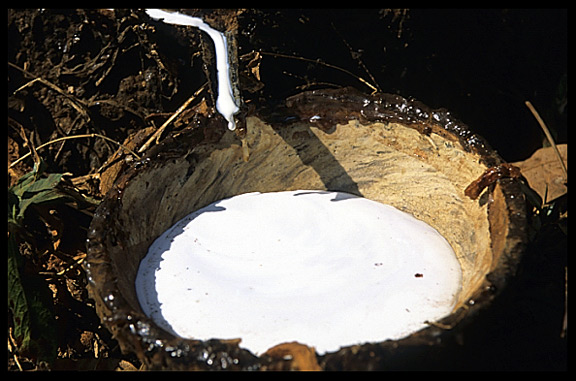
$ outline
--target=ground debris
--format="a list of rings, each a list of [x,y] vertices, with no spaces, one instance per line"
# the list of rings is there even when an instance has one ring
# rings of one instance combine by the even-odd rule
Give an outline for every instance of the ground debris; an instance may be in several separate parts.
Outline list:
[[[206,82],[199,55],[198,38],[182,32],[178,39],[173,34],[179,31],[152,28],[143,12],[127,10],[37,9],[10,10],[8,14],[8,114],[8,186],[13,186],[41,162],[45,165],[43,177],[58,176],[62,181],[59,187],[77,197],[29,207],[18,229],[26,234],[18,238],[17,257],[23,259],[20,274],[24,282],[30,276],[40,279],[47,295],[52,295],[53,325],[57,338],[54,361],[44,361],[22,351],[21,343],[14,333],[14,314],[8,313],[8,370],[134,370],[140,367],[139,361],[122,354],[116,342],[101,324],[86,290],[86,277],[81,265],[86,255],[85,241],[94,208],[113,181],[118,170],[136,159],[128,147],[135,149],[158,128],[147,116],[164,114],[170,115]],[[179,87],[182,80],[187,86]]]

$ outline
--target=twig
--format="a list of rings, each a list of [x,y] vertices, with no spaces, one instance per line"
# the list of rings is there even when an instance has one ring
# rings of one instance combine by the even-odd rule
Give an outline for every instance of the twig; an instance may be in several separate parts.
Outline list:
[[[276,53],[270,52],[261,51],[258,53],[265,55],[269,55],[275,57],[294,59],[300,60],[305,62],[309,62],[319,64],[345,73],[355,78],[373,90],[373,92],[378,92],[378,88],[373,85],[364,79],[349,71],[345,69],[322,61],[318,59],[316,60],[303,57],[289,55],[287,54]]]
[[[33,157],[34,165],[38,166],[40,162],[40,158],[35,147],[34,146],[32,142],[34,131],[31,132],[31,136],[29,140],[24,130],[23,126],[20,125],[20,134],[24,141],[25,145],[27,145],[29,149],[29,153],[23,156],[30,155],[34,156]],[[16,162],[20,160],[19,158]],[[10,169],[12,166],[11,164]]]
[[[86,253],[84,253],[77,256],[72,259],[72,263],[68,265],[69,266],[57,272],[53,271],[41,271],[37,274],[45,276],[54,277],[58,276],[58,277],[62,276],[68,272],[69,271],[82,264],[86,257]]]
[[[84,138],[91,138],[98,137],[113,143],[121,147],[132,155],[138,160],[141,160],[140,156],[130,149],[124,145],[110,138],[100,134],[94,133],[89,134],[77,135],[63,137],[55,139],[36,147],[36,150],[40,149],[52,144],[62,141],[71,139]],[[31,155],[31,153],[27,153],[12,163],[11,162],[10,168],[11,168],[24,159]]]
[[[361,59],[359,54],[355,52],[352,48],[352,46],[348,43],[337,29],[333,22],[331,22],[331,25],[333,29],[343,42],[346,46],[348,49],[352,59],[356,60],[373,82],[378,89],[379,90],[377,90],[373,88],[373,94],[377,92],[382,92],[376,80],[364,63]]]
[[[553,138],[548,128],[543,120],[539,114],[530,101],[525,101],[526,106],[528,107],[538,122],[545,134],[547,139],[551,145],[560,163],[562,169],[564,173],[567,182],[568,177],[567,170]]]
[[[12,335],[12,327],[10,327],[8,331],[8,350],[9,352],[13,352],[13,357],[16,364],[19,370],[19,371],[23,371],[23,369],[18,359],[18,357],[16,353],[17,349],[17,346],[15,341]]]
[[[33,78],[32,80],[15,90],[14,94],[38,81],[66,98],[70,102],[72,107],[85,119],[87,123],[91,124],[92,123],[88,108],[89,106],[82,100],[72,96],[51,82],[40,77],[35,76],[34,74],[8,61],[8,65],[20,71],[26,75]],[[106,141],[106,145],[110,150],[112,149]]]
[[[87,111],[86,105],[78,99],[69,95],[63,90],[54,84],[40,77],[38,77],[24,69],[8,61],[8,65],[20,71],[26,75],[32,77],[33,79],[20,87],[13,92],[16,93],[25,88],[32,85],[36,82],[39,82],[62,95],[71,102],[72,106],[82,115],[90,122],[90,117]]]
[[[156,143],[162,133],[171,122],[186,109],[191,102],[206,88],[207,82],[206,82],[187,100],[181,105],[179,109],[166,120],[163,124],[146,142],[138,151],[140,153],[144,152],[156,139]]]

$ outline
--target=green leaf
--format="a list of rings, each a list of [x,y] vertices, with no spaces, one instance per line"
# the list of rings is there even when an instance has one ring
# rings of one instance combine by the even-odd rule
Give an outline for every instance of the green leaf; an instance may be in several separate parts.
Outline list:
[[[8,191],[8,219],[9,225],[11,222],[15,222],[16,217],[18,213],[19,198],[15,195],[11,188]],[[10,228],[9,231],[11,231]]]
[[[45,177],[41,178],[37,177],[41,174],[35,166],[32,171],[22,176],[14,186],[9,189],[8,205],[9,217],[9,222],[19,225],[24,217],[27,209],[31,205],[64,200],[73,200],[67,193],[58,188],[64,175],[59,173],[53,174],[49,174]],[[39,169],[43,172],[41,164]]]
[[[53,189],[62,181],[63,174],[50,174],[46,176],[48,177],[38,179],[34,182],[28,185],[24,192],[24,196],[35,193]]]
[[[27,209],[32,205],[74,199],[59,186],[65,174],[49,174],[42,177],[45,167],[41,161],[35,165],[33,170],[20,178],[15,185],[8,189],[8,306],[12,314],[14,328],[13,335],[18,345],[19,352],[42,361],[50,362],[56,358],[57,352],[57,339],[53,309],[52,293],[44,279],[36,274],[26,274],[22,271],[25,261],[18,250],[17,239],[22,239],[29,234],[24,228],[23,220]]]
[[[29,346],[30,340],[30,318],[24,290],[20,278],[18,262],[18,253],[12,238],[9,238],[8,257],[8,305],[13,314],[14,328],[14,336],[20,347],[25,347]]]
[[[72,199],[70,197],[56,188],[52,189],[46,189],[37,193],[33,194],[28,198],[23,199],[19,204],[19,212],[17,215],[17,219],[23,218],[27,208],[31,205],[45,203],[49,202],[53,202]]]
[[[12,186],[12,187],[8,189],[16,196],[20,198],[22,197],[28,186],[34,182],[34,174],[32,171],[25,174],[18,179],[17,183]]]
[[[15,185],[10,188],[13,193],[17,196],[21,198],[26,190],[27,191],[30,186],[35,183],[44,172],[46,165],[42,161],[37,164],[35,163],[32,171],[29,172],[20,177]]]
[[[22,353],[40,360],[50,362],[55,359],[57,352],[57,340],[54,316],[52,310],[52,302],[51,293],[44,280],[37,276],[23,277],[20,270],[22,266],[22,258],[18,251],[16,242],[12,234],[8,240],[8,307],[12,312],[14,327],[13,335],[18,345],[18,350]]]

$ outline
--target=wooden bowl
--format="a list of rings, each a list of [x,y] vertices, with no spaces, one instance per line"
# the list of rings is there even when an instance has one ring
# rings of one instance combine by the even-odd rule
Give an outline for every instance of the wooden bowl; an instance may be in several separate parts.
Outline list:
[[[316,358],[320,369],[393,369],[404,366],[417,369],[417,356],[450,340],[466,322],[472,322],[476,312],[486,308],[514,273],[524,247],[526,218],[524,195],[521,191],[518,176],[483,140],[445,110],[432,110],[419,102],[388,94],[364,95],[350,89],[309,91],[289,98],[285,104],[246,118],[244,143],[234,134],[225,130],[225,123],[217,117],[198,119],[196,127],[185,130],[149,150],[145,158],[125,170],[99,206],[90,228],[85,268],[89,279],[89,290],[96,303],[97,313],[125,351],[135,353],[149,369],[273,369],[298,368],[298,364],[286,365],[287,357],[257,356],[239,347],[237,341],[202,341],[182,339],[162,330],[141,311],[134,286],[139,264],[153,241],[176,222],[188,214],[217,200],[248,192],[267,192],[303,189],[344,191],[394,206],[426,222],[440,232],[452,246],[462,266],[463,286],[457,305],[451,315],[402,340],[351,346]]]

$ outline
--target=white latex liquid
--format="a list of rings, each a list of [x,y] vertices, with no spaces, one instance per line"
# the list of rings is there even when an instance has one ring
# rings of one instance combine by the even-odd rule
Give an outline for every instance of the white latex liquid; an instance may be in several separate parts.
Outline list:
[[[278,343],[295,341],[315,347],[319,354],[338,350],[341,346],[400,339],[428,326],[426,321],[435,321],[451,313],[461,286],[461,270],[452,248],[438,232],[423,222],[390,206],[344,193],[313,191],[289,191],[274,193],[249,193],[216,202],[185,217],[156,240],[141,263],[136,281],[136,289],[143,311],[165,329],[182,337],[205,340],[242,338],[241,346],[259,355]]]
[[[216,108],[221,115],[228,121],[228,129],[235,130],[236,126],[234,116],[239,110],[234,98],[231,84],[228,54],[226,38],[224,34],[214,29],[199,18],[175,12],[168,12],[158,9],[147,9],[146,12],[150,17],[171,24],[189,26],[194,26],[207,33],[214,43],[216,60],[218,87],[218,91],[216,104]]]

